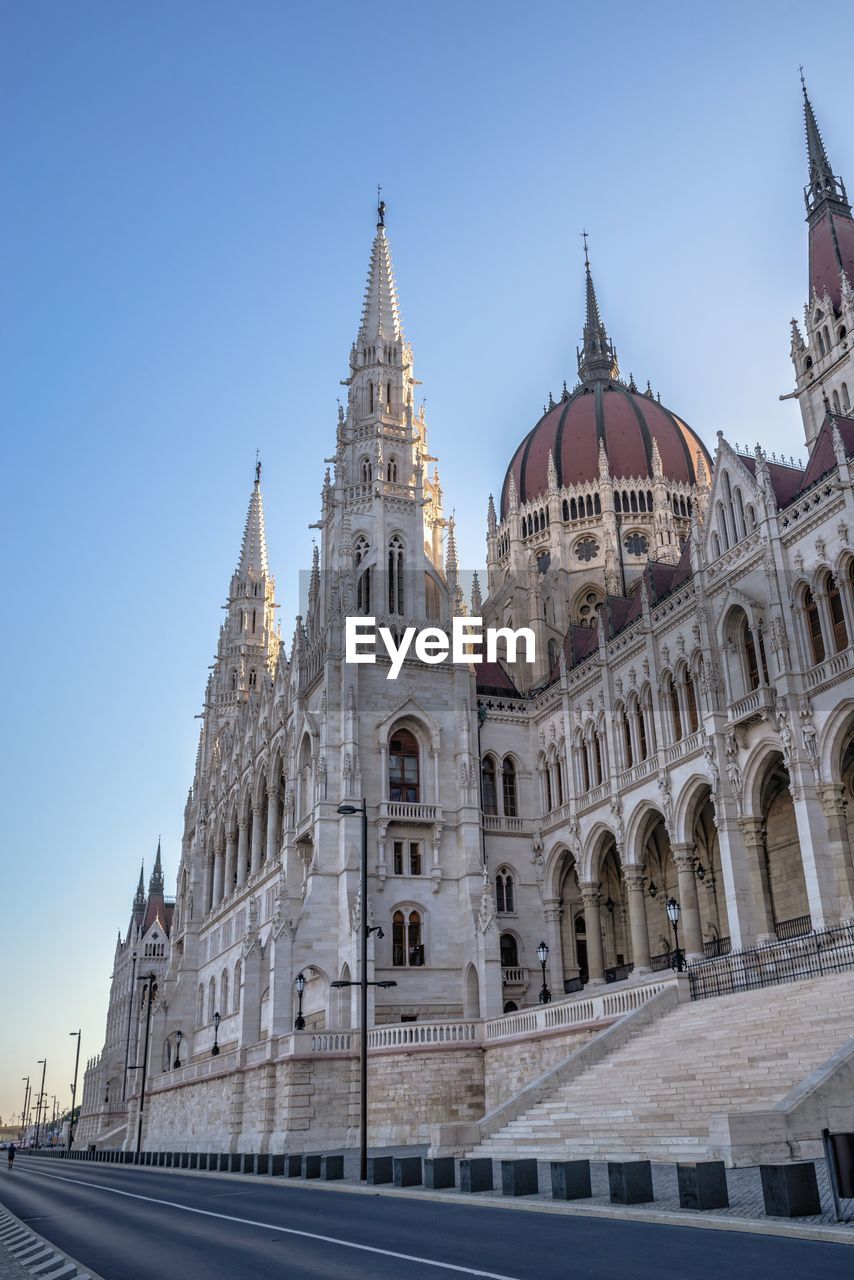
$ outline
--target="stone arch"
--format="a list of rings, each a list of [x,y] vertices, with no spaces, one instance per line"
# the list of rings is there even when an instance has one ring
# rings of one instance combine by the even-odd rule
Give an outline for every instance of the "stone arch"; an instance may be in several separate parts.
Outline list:
[[[580,878],[585,881],[598,881],[602,860],[611,846],[617,847],[617,838],[612,829],[602,822],[596,822],[590,830],[584,840],[584,850],[581,862]]]
[[[696,773],[691,775],[681,787],[675,800],[674,807],[673,829],[676,843],[690,843],[691,834],[697,813],[710,797],[710,786],[708,778],[701,774]]]
[[[477,969],[473,963],[469,963],[465,971],[463,979],[463,1018],[480,1018],[480,1003],[479,980]]]
[[[846,699],[834,708],[821,732],[818,750],[821,777],[829,782],[841,784],[843,780],[843,758],[849,739],[854,738],[854,699]]]
[[[752,811],[753,820],[752,834],[760,862],[760,879],[767,918],[777,936],[790,937],[810,931],[811,925],[809,904],[789,775],[780,751],[771,749],[762,752],[753,776],[753,792],[757,805]]]
[[[334,1024],[337,1029],[350,1029],[352,1025],[352,1001],[355,988],[349,987],[343,987],[335,990],[337,1008],[334,1015]],[[348,962],[343,962],[340,971],[339,980],[345,982],[351,982],[351,972]]]

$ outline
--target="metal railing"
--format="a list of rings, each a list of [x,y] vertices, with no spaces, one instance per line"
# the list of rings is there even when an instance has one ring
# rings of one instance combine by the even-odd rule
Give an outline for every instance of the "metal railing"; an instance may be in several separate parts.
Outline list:
[[[854,969],[854,925],[848,924],[778,942],[752,948],[691,964],[688,969],[692,1000],[727,995],[748,990]]]
[[[780,941],[789,940],[809,934],[812,930],[811,915],[805,915],[787,921],[775,922],[775,933]]]

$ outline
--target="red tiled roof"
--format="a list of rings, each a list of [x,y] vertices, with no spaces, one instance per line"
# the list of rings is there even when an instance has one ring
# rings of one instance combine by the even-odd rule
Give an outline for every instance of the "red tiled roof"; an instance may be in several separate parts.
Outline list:
[[[837,415],[832,417],[828,413],[819,431],[808,463],[802,478],[802,489],[808,488],[820,478],[834,469],[837,465],[832,436],[833,422],[837,425],[844,445],[849,456],[854,456],[854,419]]]
[[[485,662],[476,666],[476,688],[478,692],[487,693],[498,693],[505,696],[521,697],[506,671],[499,662],[489,663]]]
[[[821,299],[827,291],[838,315],[841,309],[841,272],[845,271],[854,284],[854,220],[840,212],[826,208],[822,217],[811,226],[809,236],[809,256],[810,298],[814,290]]]
[[[798,468],[772,462],[766,460],[772,488],[778,507],[786,507],[805,486],[805,472]],[[754,476],[756,468],[756,457],[738,455],[740,461]]]
[[[520,502],[525,502],[547,492],[548,455],[554,454],[559,486],[590,482],[598,479],[598,455],[600,442],[604,444],[611,474],[615,479],[652,478],[653,465],[652,448],[656,441],[666,478],[694,484],[696,457],[699,450],[711,472],[711,457],[700,439],[683,421],[652,398],[618,383],[585,385],[546,412],[518,448],[507,471],[501,497],[501,517],[507,516],[509,476],[512,472]]]

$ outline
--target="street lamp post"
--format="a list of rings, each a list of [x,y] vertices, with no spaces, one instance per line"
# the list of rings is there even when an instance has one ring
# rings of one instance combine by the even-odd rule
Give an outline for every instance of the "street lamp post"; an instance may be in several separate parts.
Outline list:
[[[23,1143],[25,1135],[29,1110],[30,1084],[30,1076],[20,1078],[25,1082],[25,1094],[24,1105],[22,1113],[22,1125],[20,1142]]]
[[[679,947],[678,932],[678,925],[680,914],[680,906],[676,899],[672,897],[666,901],[666,910],[668,918],[673,928],[675,952],[674,957],[674,968],[676,972],[681,972],[685,969],[684,959]]]
[[[305,1020],[302,1010],[302,1002],[306,981],[304,974],[301,970],[295,980],[295,986],[298,997],[298,1010],[294,1025],[295,1030],[299,1031],[305,1029]]]
[[[76,1093],[77,1089],[79,1061],[81,1040],[81,1030],[68,1034],[77,1037],[77,1043],[75,1061],[74,1078],[72,1086],[72,1103],[70,1120],[69,1124],[68,1149],[70,1151],[72,1147],[75,1122]]]
[[[141,1142],[147,1070],[149,1053],[149,1044],[151,1015],[156,987],[156,976],[153,971],[146,975],[143,975],[137,980],[148,984],[143,990],[143,997],[146,1001],[146,1023],[143,1056],[143,1062],[134,1069],[141,1069],[142,1075],[137,1130],[137,1153],[141,1152]]]
[[[342,815],[361,814],[361,827],[362,839],[360,873],[361,919],[360,932],[360,975],[358,984],[342,980],[331,983],[334,989],[359,985],[360,992],[360,1181],[367,1182],[367,1133],[368,1067],[367,1063],[368,1015],[368,989],[370,985],[389,988],[397,985],[395,981],[369,982],[367,975],[368,951],[368,940],[371,933],[376,931],[381,938],[383,932],[378,926],[372,927],[368,922],[367,889],[367,841],[368,827],[366,798],[362,798],[361,808],[347,803],[338,806],[337,812]]]
[[[539,1003],[544,1004],[548,1004],[551,1000],[551,994],[546,981],[546,965],[549,953],[549,949],[544,939],[540,941],[536,953],[542,969],[542,986],[539,995]]]
[[[219,1012],[215,1012],[213,1016],[213,1022],[215,1030],[214,1043],[211,1052],[212,1056],[218,1056],[220,1052],[218,1044],[218,1030],[221,1019]]]
[[[46,1070],[46,1059],[42,1060],[37,1060],[39,1064],[43,1065],[43,1070],[40,1090],[37,1102],[34,1148],[38,1149],[39,1132],[41,1120],[41,1113],[42,1103],[44,1096],[44,1086]]]
[[[181,1067],[180,1056],[180,1045],[183,1037],[180,1029],[175,1031],[176,1053],[174,1064],[174,1068],[177,1069]]]
[[[137,958],[137,953],[135,949],[132,953],[132,970],[130,990],[128,1001],[128,1010],[126,1038],[125,1066],[122,1085],[122,1101],[126,1101],[127,1093],[127,1076],[130,1069],[129,1060],[130,1040],[135,990],[135,974]]]

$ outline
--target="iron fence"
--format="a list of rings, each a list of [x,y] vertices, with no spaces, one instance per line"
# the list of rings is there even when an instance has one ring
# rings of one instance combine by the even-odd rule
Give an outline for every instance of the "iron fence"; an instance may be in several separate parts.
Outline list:
[[[848,924],[778,942],[760,946],[697,962],[689,966],[690,991],[692,1000],[726,995],[757,988],[854,969],[854,925]]]
[[[810,914],[786,921],[776,922],[774,928],[778,939],[784,941],[809,934],[812,930],[812,923]]]

